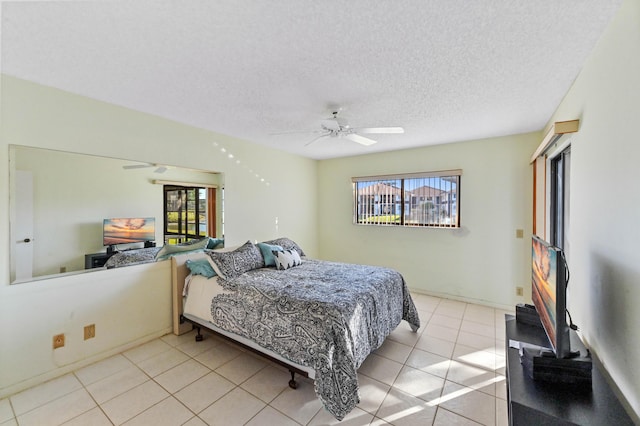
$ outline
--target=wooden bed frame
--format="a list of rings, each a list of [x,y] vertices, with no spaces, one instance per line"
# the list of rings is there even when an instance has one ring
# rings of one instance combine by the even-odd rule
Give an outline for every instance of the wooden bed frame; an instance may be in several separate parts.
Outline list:
[[[315,374],[314,370],[308,367],[292,363],[274,353],[263,348],[245,338],[233,334],[220,329],[216,329],[214,325],[198,318],[191,316],[185,316],[183,309],[183,292],[185,280],[190,272],[186,265],[187,259],[194,259],[203,258],[208,255],[201,253],[193,253],[189,254],[179,255],[171,257],[172,289],[172,314],[173,330],[174,334],[179,335],[191,332],[194,328],[198,331],[195,337],[195,341],[200,341],[204,338],[201,333],[201,327],[222,338],[242,347],[245,349],[258,354],[288,369],[291,374],[291,379],[288,384],[293,389],[297,388],[297,384],[295,380],[295,374],[297,373],[305,377],[314,378]]]

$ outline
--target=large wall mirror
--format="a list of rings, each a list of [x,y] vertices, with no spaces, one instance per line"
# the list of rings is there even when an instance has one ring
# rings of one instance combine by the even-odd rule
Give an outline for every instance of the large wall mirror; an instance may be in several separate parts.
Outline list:
[[[85,255],[107,251],[103,239],[103,220],[113,218],[155,218],[155,241],[161,246],[164,241],[164,230],[163,185],[167,182],[186,185],[199,184],[223,187],[223,177],[220,173],[187,169],[168,165],[156,165],[126,160],[13,145],[10,148],[10,202],[11,262],[10,279],[12,283],[24,282],[62,273],[77,273],[85,270]],[[215,215],[221,220],[222,202],[217,202],[215,208],[220,211]],[[223,226],[216,226],[220,235]]]

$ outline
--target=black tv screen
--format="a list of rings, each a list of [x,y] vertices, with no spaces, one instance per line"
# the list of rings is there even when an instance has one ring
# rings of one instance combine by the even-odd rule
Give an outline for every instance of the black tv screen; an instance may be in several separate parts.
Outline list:
[[[566,358],[570,356],[569,328],[566,321],[566,270],[562,250],[535,236],[532,239],[532,299],[552,348],[557,358]]]
[[[103,246],[111,246],[119,244],[123,244],[140,242],[155,241],[155,218],[114,218],[110,219],[104,219],[103,224]]]

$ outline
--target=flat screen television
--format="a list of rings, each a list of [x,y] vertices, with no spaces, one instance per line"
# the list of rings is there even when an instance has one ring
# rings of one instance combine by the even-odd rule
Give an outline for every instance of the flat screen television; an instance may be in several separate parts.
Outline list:
[[[571,352],[569,326],[566,319],[567,270],[564,256],[561,249],[553,246],[534,235],[532,241],[532,297],[535,307],[552,348],[557,358],[569,358],[573,356]]]
[[[118,244],[124,244],[142,242],[148,242],[155,241],[155,218],[112,218],[103,220],[103,245],[112,247]]]

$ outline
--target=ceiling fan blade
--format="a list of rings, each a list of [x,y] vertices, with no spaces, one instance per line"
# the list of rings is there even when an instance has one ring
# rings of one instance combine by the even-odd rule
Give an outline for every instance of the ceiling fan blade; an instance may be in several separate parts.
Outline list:
[[[315,133],[319,132],[316,130],[292,130],[294,131],[289,131],[277,132],[269,133],[269,135],[278,135],[297,134]]]
[[[404,129],[401,127],[372,127],[370,128],[360,128],[354,129],[355,132],[369,134],[399,134],[404,133]]]
[[[377,143],[377,141],[358,135],[354,133],[350,133],[352,134],[348,134],[344,135],[344,138],[360,144],[366,146],[368,146]]]
[[[141,164],[125,165],[124,164],[123,169],[129,170],[134,169],[139,169],[155,167],[154,173],[163,173],[167,171],[169,167],[167,166],[156,164],[152,164],[148,163],[146,164]]]
[[[308,146],[317,141],[320,139],[324,138],[330,135],[328,134],[330,133],[325,133],[313,139],[305,144],[305,146]]]
[[[136,164],[132,165],[125,165],[124,164],[123,169],[136,169],[153,167],[153,165],[151,164]]]

